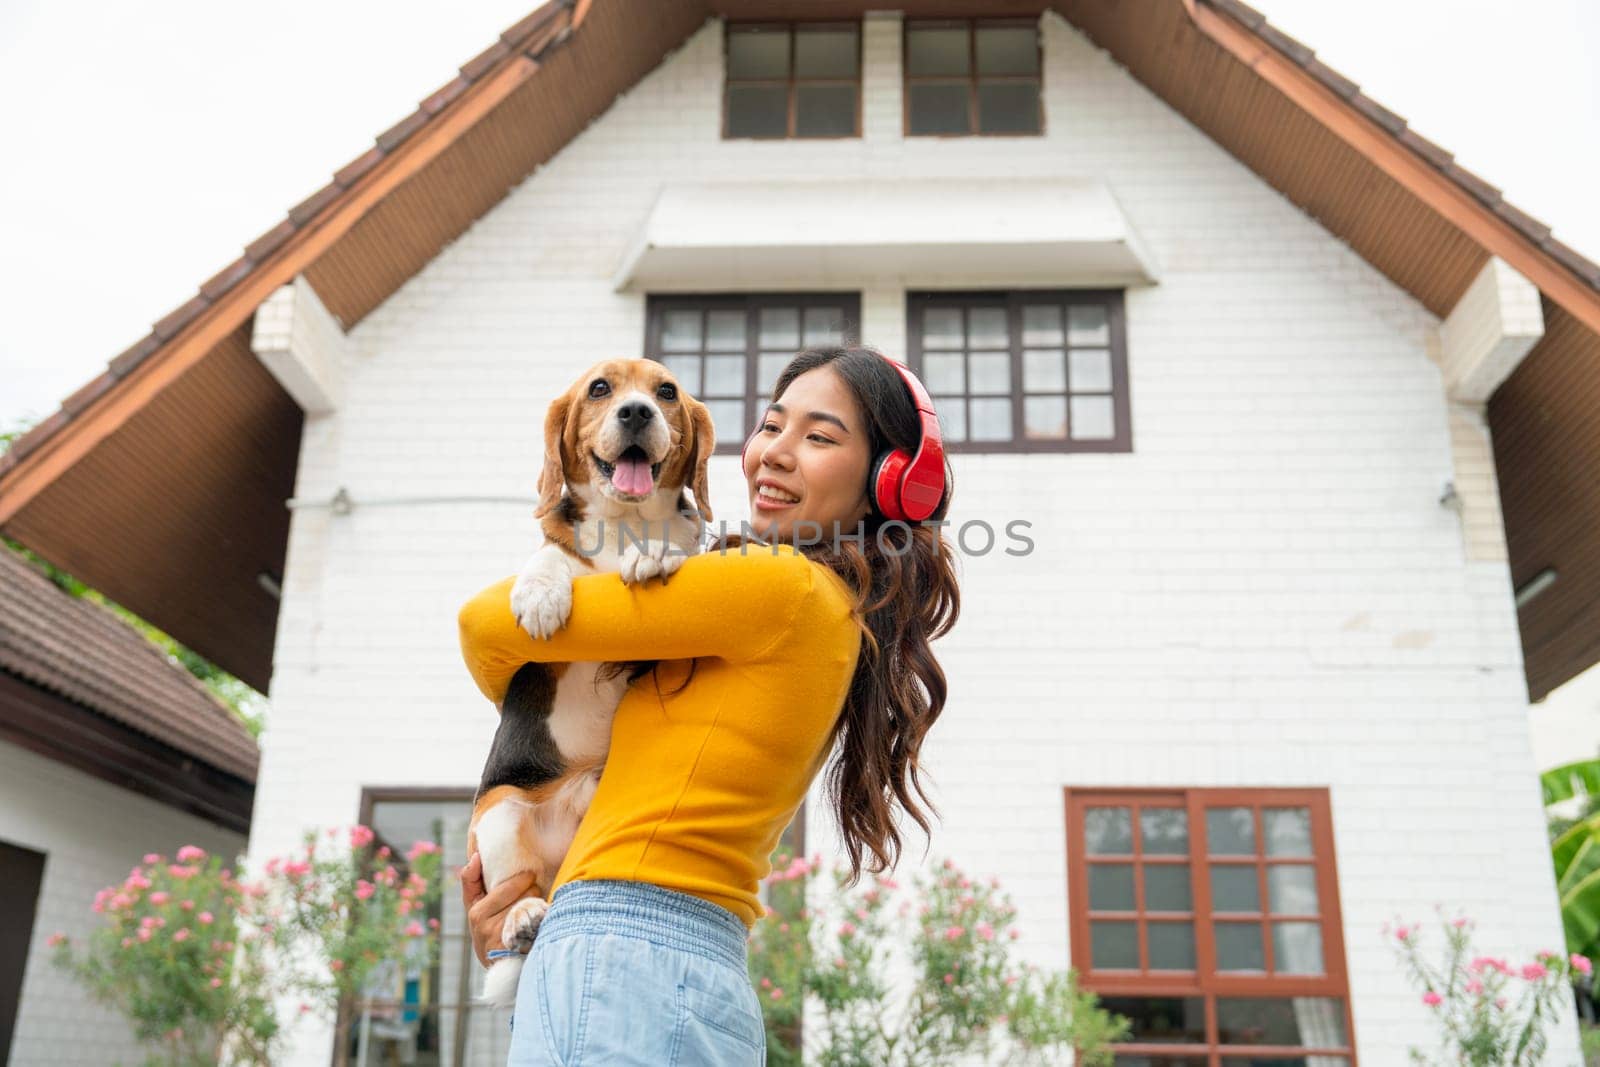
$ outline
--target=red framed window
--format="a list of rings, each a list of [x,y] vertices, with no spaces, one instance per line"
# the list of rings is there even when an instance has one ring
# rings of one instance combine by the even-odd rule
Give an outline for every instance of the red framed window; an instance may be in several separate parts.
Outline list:
[[[1195,789],[1189,790],[1067,789],[1065,798],[1068,835],[1068,890],[1072,965],[1106,1008],[1133,1021],[1132,1032],[1115,1047],[1118,1067],[1355,1067],[1355,1059],[1328,792],[1324,789]]]

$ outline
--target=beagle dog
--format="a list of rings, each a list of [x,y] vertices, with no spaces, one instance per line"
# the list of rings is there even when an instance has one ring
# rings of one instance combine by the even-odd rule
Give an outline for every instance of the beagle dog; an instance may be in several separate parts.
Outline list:
[[[649,359],[612,359],[595,364],[550,406],[545,421],[545,461],[538,483],[538,517],[544,540],[512,586],[510,610],[531,635],[544,638],[564,625],[571,611],[573,577],[615,571],[628,584],[671,575],[700,545],[701,522],[713,518],[707,495],[707,467],[716,441],[709,409],[683,391],[665,365]],[[514,675],[500,708],[500,721],[474,802],[467,848],[480,854],[486,889],[525,869],[534,873],[536,896],[520,900],[508,913],[502,939],[509,949],[530,946],[547,906],[546,894],[594,794],[608,750],[612,717],[627,686],[654,663],[615,663],[527,663]],[[494,960],[485,983],[484,1000],[504,1006],[514,1003],[523,956]],[[692,488],[693,506],[685,498],[684,489]]]

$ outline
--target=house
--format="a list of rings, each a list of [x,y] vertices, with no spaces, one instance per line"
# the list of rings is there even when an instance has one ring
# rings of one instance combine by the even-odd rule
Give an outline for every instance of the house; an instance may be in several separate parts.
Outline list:
[[[97,921],[89,906],[99,888],[120,883],[147,852],[171,853],[191,842],[222,856],[237,856],[246,846],[258,759],[256,744],[242,724],[193,677],[106,608],[63,591],[19,554],[0,547],[0,787],[0,1060],[11,1064],[106,1063],[143,1054],[122,1017],[90,998],[72,977],[52,966],[46,940],[53,932],[86,935]]]
[[[961,623],[938,647],[951,701],[925,752],[943,818],[931,852],[1004,880],[1021,913],[1025,959],[1077,969],[1135,1027],[1120,1064],[1285,1061],[1386,1066],[1433,1042],[1433,1023],[1380,934],[1385,921],[1470,913],[1481,951],[1526,958],[1563,940],[1529,737],[1528,705],[1600,659],[1596,479],[1600,269],[1237,0],[907,0],[903,3],[580,0],[547,4],[516,25],[180,305],[0,461],[0,526],[272,696],[250,846],[256,857],[287,849],[305,827],[363,819],[387,834],[422,828],[460,856],[466,811],[495,722],[458,662],[455,614],[469,594],[518,568],[536,542],[531,512],[545,406],[590,361],[626,354],[669,361],[718,421],[711,496],[720,520],[746,515],[735,457],[776,365],[800,344],[849,332],[910,363],[938,398],[958,481],[952,516],[965,589]],[[458,901],[447,900],[433,1039],[451,1063],[493,1060],[505,1026],[471,1007]],[[1567,1009],[1551,1031],[1551,1063],[1576,1062],[1578,1029]],[[1033,551],[1013,556],[982,533],[1026,520]],[[291,1062],[321,1064],[329,1031],[302,1027]],[[826,851],[830,820],[812,803],[806,830]]]

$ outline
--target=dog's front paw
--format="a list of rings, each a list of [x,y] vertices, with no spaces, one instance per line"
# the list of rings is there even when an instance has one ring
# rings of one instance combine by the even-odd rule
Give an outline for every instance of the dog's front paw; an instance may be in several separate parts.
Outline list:
[[[540,926],[550,904],[542,898],[533,897],[517,901],[509,910],[504,921],[501,940],[505,948],[525,954],[532,947]]]
[[[623,550],[619,559],[619,573],[623,581],[630,584],[644,581],[650,578],[667,575],[676,570],[676,565],[667,570],[668,551],[671,543],[664,541],[646,541],[642,543],[630,542]]]
[[[558,569],[536,566],[525,571],[514,584],[511,594],[511,609],[522,628],[534,637],[543,638],[549,637],[565,625],[572,608],[571,578],[564,568]]]

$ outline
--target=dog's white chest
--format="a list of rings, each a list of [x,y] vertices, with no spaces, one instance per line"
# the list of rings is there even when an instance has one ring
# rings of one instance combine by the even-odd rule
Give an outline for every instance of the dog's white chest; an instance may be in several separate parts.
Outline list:
[[[603,758],[609,746],[611,725],[616,708],[628,686],[626,672],[603,682],[596,678],[601,663],[580,662],[570,664],[557,684],[549,726],[552,737],[563,756],[574,761]]]

